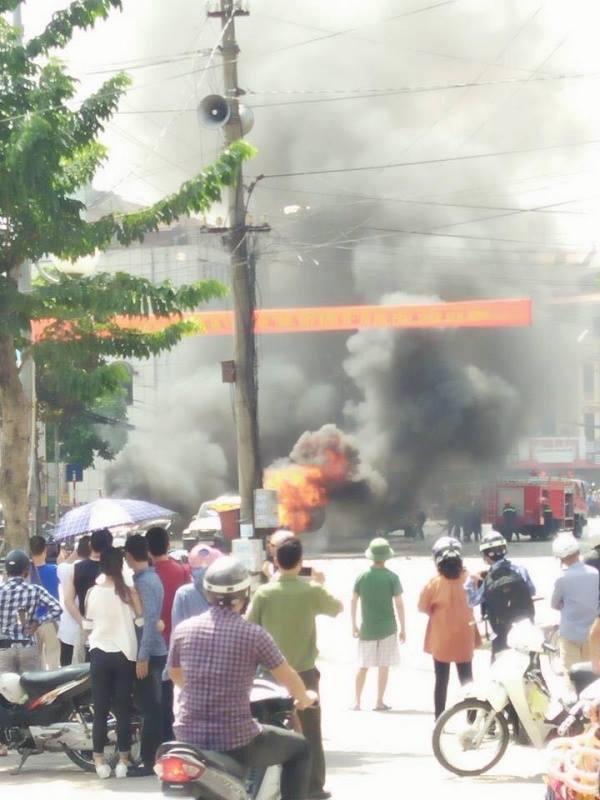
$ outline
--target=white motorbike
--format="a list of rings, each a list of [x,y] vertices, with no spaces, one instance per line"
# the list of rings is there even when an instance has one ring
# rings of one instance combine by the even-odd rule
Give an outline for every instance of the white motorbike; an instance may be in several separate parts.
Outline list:
[[[479,775],[493,768],[505,754],[512,735],[519,741],[533,744],[537,748],[542,748],[548,740],[556,736],[558,728],[568,715],[568,710],[577,699],[573,692],[569,694],[565,684],[562,693],[553,697],[545,675],[552,675],[552,661],[556,649],[546,642],[543,632],[527,620],[513,625],[508,637],[509,649],[500,653],[492,664],[486,680],[474,682],[463,687],[461,700],[443,713],[437,721],[433,734],[433,751],[440,765],[459,776]],[[588,668],[573,671],[571,677],[578,693],[598,678]]]

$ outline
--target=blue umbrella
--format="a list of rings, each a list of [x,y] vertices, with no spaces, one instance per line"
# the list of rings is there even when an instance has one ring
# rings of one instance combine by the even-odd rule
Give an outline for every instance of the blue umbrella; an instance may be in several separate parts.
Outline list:
[[[75,508],[68,512],[60,519],[56,528],[54,538],[59,540],[84,534],[101,529],[128,525],[160,519],[170,516],[176,513],[163,507],[144,501],[128,499],[114,499],[102,498]]]

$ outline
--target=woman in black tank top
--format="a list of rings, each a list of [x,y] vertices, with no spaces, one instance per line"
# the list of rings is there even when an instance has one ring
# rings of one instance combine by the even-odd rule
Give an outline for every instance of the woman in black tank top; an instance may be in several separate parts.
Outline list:
[[[82,616],[85,616],[85,600],[88,592],[95,584],[97,578],[100,573],[100,560],[88,559],[78,562],[74,566],[74,587],[79,609]]]

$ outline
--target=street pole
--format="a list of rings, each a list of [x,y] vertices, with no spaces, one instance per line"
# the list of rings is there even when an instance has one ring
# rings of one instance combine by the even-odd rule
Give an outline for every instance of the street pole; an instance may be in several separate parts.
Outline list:
[[[256,347],[254,329],[255,291],[254,274],[249,265],[243,174],[240,166],[237,181],[229,188],[229,246],[231,258],[231,277],[235,324],[235,402],[239,491],[241,498],[240,522],[254,525],[254,490],[262,485],[262,474],[259,449]],[[243,136],[239,110],[238,65],[237,60],[239,51],[235,33],[235,16],[240,13],[235,0],[220,0],[220,13],[223,31],[221,48],[223,60],[225,96],[230,105],[231,115],[224,129],[226,147]]]

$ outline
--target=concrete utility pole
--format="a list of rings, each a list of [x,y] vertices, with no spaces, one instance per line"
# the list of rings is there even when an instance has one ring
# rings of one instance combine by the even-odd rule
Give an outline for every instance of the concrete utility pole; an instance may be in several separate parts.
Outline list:
[[[249,262],[243,175],[240,167],[237,183],[229,189],[229,225],[228,243],[231,255],[231,276],[235,321],[235,401],[239,490],[241,498],[241,522],[254,524],[254,490],[262,485],[262,473],[259,448],[256,349],[254,329],[255,291],[254,273]],[[211,12],[211,16],[221,16],[223,30],[221,50],[223,58],[225,95],[231,110],[230,118],[224,128],[226,147],[243,136],[239,110],[239,96],[244,93],[239,89],[237,59],[239,51],[235,34],[235,16],[246,16],[247,12],[241,9],[237,0],[220,0],[220,12]]]

